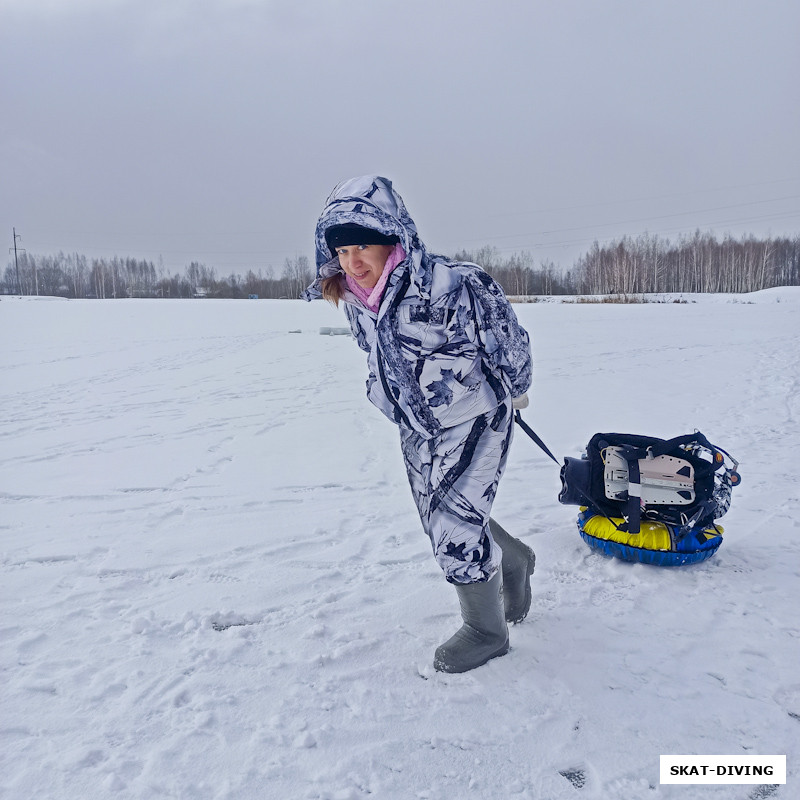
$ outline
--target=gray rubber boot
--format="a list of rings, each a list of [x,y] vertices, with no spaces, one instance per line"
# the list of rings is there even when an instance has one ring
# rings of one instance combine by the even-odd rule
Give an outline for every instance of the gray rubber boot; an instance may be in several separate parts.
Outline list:
[[[468,584],[456,584],[463,622],[462,627],[446,642],[437,648],[434,658],[434,667],[438,672],[461,673],[478,667],[495,657],[503,655],[509,650],[508,630],[504,616],[502,593],[502,573],[499,569],[490,581]]]
[[[530,576],[534,573],[535,555],[532,549],[521,541],[513,537],[494,520],[490,518],[489,525],[493,537],[503,552],[502,562],[504,606],[506,622],[519,623],[527,616],[531,603]]]

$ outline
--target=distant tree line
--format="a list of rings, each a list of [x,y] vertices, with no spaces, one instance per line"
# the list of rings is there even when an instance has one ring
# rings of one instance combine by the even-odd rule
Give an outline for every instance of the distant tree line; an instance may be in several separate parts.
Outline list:
[[[737,240],[728,235],[719,242],[713,234],[697,232],[674,241],[653,235],[630,236],[603,246],[596,241],[586,254],[580,257],[571,270],[561,274],[552,262],[543,262],[536,268],[529,252],[502,258],[496,248],[485,247],[473,252],[460,250],[455,258],[481,264],[502,286],[508,295],[543,294],[593,295],[659,293],[743,293],[784,285],[800,285],[800,237],[759,239],[746,235]]]
[[[713,293],[750,292],[777,286],[800,285],[800,235],[793,238],[759,239],[746,235],[737,240],[728,235],[720,242],[712,234],[697,232],[673,242],[656,236],[644,235],[634,238],[626,237],[613,244],[601,246],[596,242],[588,252],[579,259],[570,275],[571,282],[580,294],[629,294],[662,292],[671,293],[685,292]]]
[[[69,298],[190,298],[194,297],[243,298],[254,296],[261,298],[297,298],[302,290],[311,283],[314,274],[305,255],[286,260],[278,277],[271,266],[257,271],[250,270],[243,276],[236,273],[220,278],[214,268],[192,261],[182,273],[169,274],[161,265],[158,269],[152,261],[131,258],[89,259],[79,254],[66,254],[62,252],[57,255],[37,256],[26,253],[19,254],[16,268],[13,263],[7,266],[0,285],[0,293],[11,294],[62,296]]]
[[[621,294],[701,292],[749,292],[781,285],[800,285],[800,237],[758,239],[750,235],[735,239],[728,235],[719,242],[714,235],[698,231],[675,241],[647,234],[602,245],[597,242],[565,273],[549,260],[537,265],[528,251],[503,257],[496,247],[486,246],[474,251],[461,250],[453,255],[455,259],[480,264],[510,295]],[[297,298],[315,274],[306,255],[286,259],[279,275],[270,266],[241,275],[218,276],[215,269],[197,262],[190,263],[182,273],[168,274],[163,266],[132,258],[90,259],[75,253],[41,257],[22,252],[17,265],[9,264],[0,283],[0,292],[102,299],[132,297]]]
[[[497,248],[490,246],[485,246],[475,251],[463,250],[456,252],[453,257],[458,261],[465,261],[481,265],[500,285],[508,295],[539,295],[572,294],[573,290],[568,273],[565,277],[552,261],[543,261],[538,268],[534,264],[534,257],[528,252],[515,253],[505,257],[501,256]]]

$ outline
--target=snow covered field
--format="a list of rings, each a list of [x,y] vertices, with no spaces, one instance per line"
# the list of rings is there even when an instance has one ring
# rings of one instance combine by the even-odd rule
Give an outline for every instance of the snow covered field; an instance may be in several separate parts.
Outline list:
[[[695,297],[687,304],[621,305],[528,304],[515,307],[534,340],[535,384],[526,418],[558,456],[579,454],[593,432],[616,430],[668,437],[699,429],[739,459],[743,483],[735,492],[724,544],[709,562],[673,570],[605,559],[586,548],[575,528],[576,509],[558,505],[558,470],[519,429],[492,516],[537,551],[532,611],[524,623],[511,629],[511,653],[465,676],[441,675],[431,669],[433,650],[461,624],[454,590],[442,578],[419,524],[402,467],[396,431],[364,398],[365,356],[347,336],[319,336],[319,327],[345,325],[342,314],[322,302],[0,300],[0,525],[2,681],[0,691],[0,796],[15,800],[348,798],[484,798],[656,800],[794,798],[800,770],[800,488],[800,289],[780,289],[743,297]],[[659,754],[787,754],[787,786],[660,786]]]

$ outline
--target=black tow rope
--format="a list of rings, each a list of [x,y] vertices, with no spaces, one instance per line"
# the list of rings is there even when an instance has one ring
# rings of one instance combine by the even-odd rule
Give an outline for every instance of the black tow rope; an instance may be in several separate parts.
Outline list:
[[[536,444],[557,464],[560,466],[560,463],[543,441],[522,419],[520,410],[516,410],[515,415],[515,421]]]
[[[539,436],[522,420],[521,413],[518,409],[515,413],[515,420],[525,432],[554,462],[560,466],[560,462],[555,457]],[[623,530],[623,526],[617,525],[602,509],[598,508],[590,496],[578,487],[574,487],[578,492],[586,501],[587,507],[596,511],[612,524],[618,530]],[[627,517],[624,521],[627,522]]]

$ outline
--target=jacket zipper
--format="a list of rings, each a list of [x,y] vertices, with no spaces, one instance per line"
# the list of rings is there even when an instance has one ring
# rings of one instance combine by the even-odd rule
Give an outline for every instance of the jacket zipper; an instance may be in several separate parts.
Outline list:
[[[380,337],[377,330],[377,322],[376,324],[376,344],[378,367],[382,386],[385,394],[395,410],[395,418],[400,417],[407,428],[414,429],[405,413],[395,398],[389,386],[385,373],[383,362],[384,361],[380,344]],[[410,273],[406,272],[396,293],[384,315],[385,316],[396,311],[396,307],[404,296],[410,282]]]

